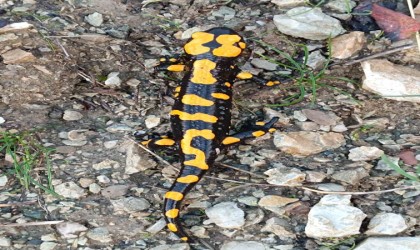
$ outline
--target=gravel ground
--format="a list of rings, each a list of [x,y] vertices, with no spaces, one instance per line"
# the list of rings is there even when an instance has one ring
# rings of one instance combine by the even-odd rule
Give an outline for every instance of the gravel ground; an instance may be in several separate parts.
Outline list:
[[[68,0],[64,1],[38,0],[8,1],[0,0],[0,27],[13,23],[26,22],[32,26],[0,33],[0,127],[0,131],[22,131],[34,129],[44,145],[55,149],[52,155],[53,183],[62,200],[33,188],[23,196],[17,180],[11,175],[0,176],[1,217],[0,222],[0,249],[190,249],[165,229],[161,209],[164,192],[172,183],[176,171],[138,147],[133,132],[164,134],[170,130],[169,115],[173,101],[171,90],[182,76],[154,72],[153,68],[161,57],[180,53],[183,44],[193,31],[222,26],[233,28],[249,39],[250,49],[240,63],[250,71],[271,79],[279,69],[261,58],[258,53],[279,60],[278,55],[253,41],[262,41],[291,54],[301,42],[325,56],[325,40],[305,40],[280,33],[273,22],[273,16],[286,13],[287,8],[280,8],[269,1],[191,1],[181,0],[169,1]],[[418,103],[385,99],[361,89],[363,73],[359,63],[348,66],[336,66],[325,71],[328,76],[351,78],[355,84],[337,80],[327,81],[334,88],[320,88],[315,97],[309,95],[302,102],[286,107],[272,107],[267,104],[278,103],[291,93],[290,83],[273,88],[260,88],[254,83],[238,82],[234,94],[233,127],[240,127],[258,119],[279,116],[278,131],[226,151],[215,166],[187,197],[182,213],[183,224],[193,235],[208,242],[216,249],[354,249],[375,248],[375,236],[388,236],[381,239],[415,248],[419,244],[418,225],[420,206],[419,189],[407,188],[415,184],[390,168],[380,157],[384,154],[413,176],[420,157],[420,120]],[[387,56],[389,61],[418,70],[420,64],[403,52]],[[330,191],[365,192],[402,188],[393,192],[344,195],[329,194]],[[368,54],[385,44],[382,39],[364,46],[359,55]],[[177,157],[171,153],[159,152],[163,158],[178,168]],[[60,221],[54,225],[29,225],[41,221]],[[6,173],[11,161],[6,158],[0,171]],[[335,11],[324,6],[323,10],[332,17]],[[326,192],[315,192],[302,186]],[[17,206],[5,205],[20,202]]]

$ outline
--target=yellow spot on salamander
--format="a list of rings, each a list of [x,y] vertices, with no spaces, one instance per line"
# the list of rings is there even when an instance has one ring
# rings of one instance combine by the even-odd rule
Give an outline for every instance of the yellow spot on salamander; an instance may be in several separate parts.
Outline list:
[[[188,237],[181,237],[180,239],[183,241],[188,241]]]
[[[180,86],[179,86],[175,88],[174,91],[175,92],[180,92],[181,88]]]
[[[225,86],[230,88],[232,86],[231,83],[227,82],[225,82]]]
[[[216,123],[218,119],[216,116],[210,115],[203,113],[199,113],[191,114],[178,110],[172,110],[170,114],[173,115],[178,115],[180,120],[187,120],[202,121],[210,123]]]
[[[268,81],[266,84],[266,86],[270,86],[270,87],[281,83],[278,81]]]
[[[185,104],[189,105],[202,106],[210,106],[214,105],[214,102],[206,99],[194,94],[185,94],[182,99],[182,103]]]
[[[191,82],[198,84],[214,84],[217,80],[213,76],[211,72],[211,70],[215,69],[216,65],[216,63],[210,60],[206,59],[201,59],[203,60],[196,60],[193,65],[193,70],[192,75]]]
[[[214,39],[214,35],[209,33],[203,32],[196,32],[192,34],[192,39],[188,43],[184,45],[184,49],[187,54],[192,55],[197,55],[205,53],[210,51],[210,48],[208,47],[203,46],[203,44],[210,42]]]
[[[167,211],[166,210],[165,216],[169,218],[173,218],[171,219],[178,217],[179,213],[179,209],[172,209]]]
[[[171,65],[167,67],[168,72],[169,71],[178,72],[184,71],[185,67],[185,65]]]
[[[171,223],[168,223],[167,226],[169,230],[173,232],[177,232],[178,230],[175,224]]]
[[[171,139],[167,139],[166,138],[158,140],[154,143],[157,145],[164,146],[171,146],[175,144],[175,141]]]
[[[240,72],[236,77],[239,79],[249,79],[253,77],[253,75],[251,73],[247,72]]]
[[[152,140],[149,140],[145,141],[141,142],[141,143],[143,146],[147,146]]]
[[[227,145],[239,142],[240,140],[239,138],[233,137],[226,137],[222,142],[222,144]]]
[[[176,181],[178,182],[187,184],[197,182],[199,179],[199,177],[195,175],[186,175],[188,176],[179,177]]]
[[[259,137],[265,134],[265,132],[263,131],[256,131],[251,134],[255,137]]]
[[[160,62],[165,62],[166,60],[166,58],[160,58]]]
[[[169,191],[165,194],[165,198],[173,200],[178,201],[182,200],[184,195],[182,193],[174,191]]]
[[[207,140],[212,140],[215,138],[215,134],[210,130],[206,129],[204,130],[190,129],[186,131],[185,130],[184,136],[180,143],[182,152],[185,154],[190,154],[195,155],[195,159],[184,161],[184,165],[193,166],[203,170],[208,170],[209,167],[206,162],[206,157],[205,153],[201,150],[197,148],[192,147],[192,140],[196,137],[202,137]]]
[[[179,60],[176,58],[170,58],[169,61],[172,62],[177,62]]]
[[[256,125],[260,126],[264,126],[266,124],[262,121],[258,121],[260,122],[256,122]]]
[[[274,128],[270,128],[269,131],[271,133],[273,133],[277,130]]]
[[[222,93],[212,93],[211,96],[217,99],[227,100],[230,99],[230,96],[226,94]]]
[[[246,44],[243,42],[239,42],[238,44],[241,49],[245,49],[246,48]]]
[[[217,42],[222,45],[220,47],[213,50],[213,55],[221,57],[236,57],[240,55],[242,51],[242,49],[234,45],[233,45],[241,40],[241,37],[238,35],[221,35],[216,38]]]

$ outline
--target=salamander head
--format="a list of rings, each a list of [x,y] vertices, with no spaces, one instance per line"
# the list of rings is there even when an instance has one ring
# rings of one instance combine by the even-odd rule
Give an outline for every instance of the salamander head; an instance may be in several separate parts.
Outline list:
[[[240,56],[246,45],[243,39],[239,34],[232,30],[228,28],[222,27],[216,27],[218,28],[213,28],[206,31],[202,31],[193,33],[191,38],[184,46],[185,53],[192,56],[206,55],[210,55],[215,57],[234,58]]]

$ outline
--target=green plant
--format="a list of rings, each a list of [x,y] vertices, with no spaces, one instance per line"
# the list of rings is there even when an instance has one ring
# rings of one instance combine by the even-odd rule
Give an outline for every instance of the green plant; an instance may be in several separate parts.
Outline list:
[[[293,76],[281,75],[281,77],[285,77],[293,80],[294,84],[288,87],[284,87],[284,89],[295,90],[296,93],[290,95],[284,99],[282,103],[267,105],[268,106],[275,107],[288,106],[293,105],[302,101],[308,93],[311,94],[311,101],[314,103],[317,97],[317,91],[321,88],[327,88],[348,96],[354,100],[349,93],[327,83],[322,81],[337,80],[355,84],[353,80],[343,77],[330,76],[326,74],[331,58],[331,43],[329,40],[328,45],[329,55],[321,70],[315,72],[307,65],[309,56],[309,51],[307,46],[302,44],[298,44],[296,45],[303,54],[303,60],[301,63],[295,59],[291,55],[272,46],[259,40],[253,40],[255,41],[264,47],[276,53],[283,58],[284,58],[285,62],[281,62],[270,57],[264,55],[260,53],[256,53],[261,57],[282,67],[293,71]]]
[[[47,148],[42,145],[33,133],[29,132],[19,132],[15,133],[7,132],[0,132],[0,154],[9,157],[13,167],[7,171],[8,174],[14,176],[20,183],[24,190],[29,190],[31,186],[37,187],[47,193],[58,197],[59,195],[54,192],[54,188],[52,184],[52,166],[49,157],[53,149]],[[42,174],[41,172],[46,172]]]
[[[383,161],[395,171],[399,174],[403,176],[411,181],[418,182],[420,182],[420,164],[416,166],[416,170],[415,175],[410,174],[406,172],[406,171],[396,164],[391,161],[386,155],[382,155],[381,158],[382,162]]]

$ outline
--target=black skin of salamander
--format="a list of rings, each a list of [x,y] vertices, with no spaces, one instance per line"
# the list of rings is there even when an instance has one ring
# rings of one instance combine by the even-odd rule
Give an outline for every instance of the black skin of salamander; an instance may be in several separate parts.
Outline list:
[[[235,65],[237,57],[233,58],[219,57],[207,53],[195,56],[185,55],[185,65],[187,69],[191,69],[195,61],[201,59],[207,59],[217,64],[216,68],[210,72],[217,80],[217,84],[197,84],[191,83],[192,71],[187,71],[181,83],[181,89],[178,97],[172,109],[184,111],[191,114],[198,113],[202,113],[216,116],[218,119],[216,123],[211,123],[200,121],[181,121],[178,116],[171,116],[171,126],[173,134],[173,138],[180,148],[179,142],[180,143],[186,131],[193,128],[198,130],[209,129],[215,134],[215,139],[209,140],[199,137],[194,138],[192,143],[193,147],[200,149],[205,153],[207,165],[211,168],[217,155],[216,153],[222,146],[221,142],[227,135],[230,129],[232,101],[232,87],[225,86],[225,82],[233,83],[236,76],[240,71]],[[185,94],[198,94],[204,98],[212,100],[211,93],[223,93],[231,97],[227,100],[216,99],[215,104],[209,107],[186,105],[181,102],[182,98]],[[206,171],[192,166],[184,166],[183,163],[179,176],[196,175],[200,180]],[[197,183],[185,184],[174,182],[170,190],[180,192],[186,195]],[[216,35],[230,33],[226,34],[238,34],[230,29],[220,29],[220,33],[215,29],[207,31]],[[174,207],[180,209],[178,204],[174,206],[174,201],[169,199],[165,199],[164,212]],[[179,152],[181,163],[187,160],[190,160],[196,156],[192,155],[184,155],[180,149]],[[221,45],[215,41],[212,41],[202,45],[212,48],[216,48]],[[179,226],[177,235],[187,235]],[[192,242],[190,236],[187,242]]]

